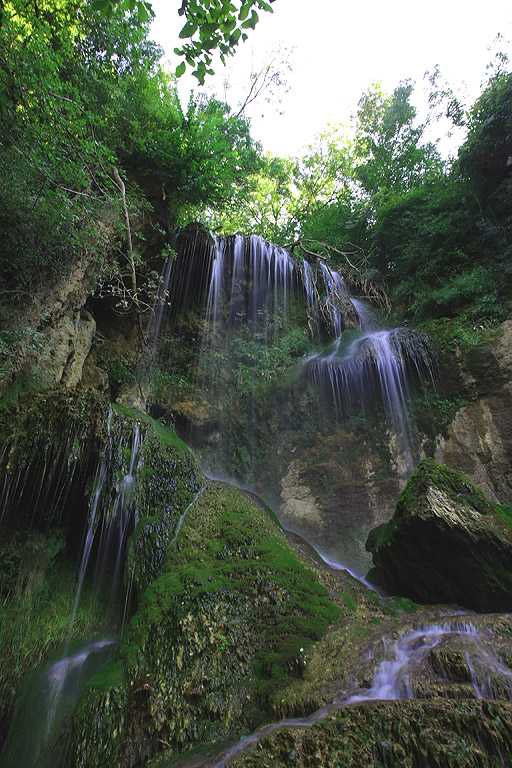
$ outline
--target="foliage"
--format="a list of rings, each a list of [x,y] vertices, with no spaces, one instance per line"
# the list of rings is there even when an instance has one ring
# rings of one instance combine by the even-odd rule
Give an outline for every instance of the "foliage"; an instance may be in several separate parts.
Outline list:
[[[175,71],[178,76],[184,73],[187,64],[196,68],[192,73],[202,85],[207,74],[213,74],[211,67],[213,50],[219,51],[221,62],[225,63],[226,56],[233,56],[238,43],[247,39],[247,29],[254,29],[259,20],[257,9],[273,13],[271,4],[275,0],[212,0],[183,0],[178,14],[185,17],[186,22],[180,33],[180,39],[191,40],[183,44],[182,48],[176,48],[174,53],[185,58]]]
[[[228,206],[224,206],[219,212],[212,212],[206,219],[214,231],[247,234],[254,233],[278,244],[283,244],[289,237],[288,220],[296,198],[296,190],[293,180],[295,162],[289,158],[280,158],[267,154],[263,156],[261,166],[256,173],[250,174],[245,184],[236,187],[234,198]]]
[[[483,204],[488,203],[490,196],[504,194],[507,187],[510,195],[510,174],[512,151],[512,73],[500,72],[490,80],[487,88],[477,100],[470,113],[468,136],[459,153],[459,165],[461,173],[469,180],[471,186]],[[506,186],[499,193],[502,185]]]
[[[112,399],[114,399],[122,386],[134,382],[134,375],[124,364],[116,363],[108,370],[108,381],[112,396]]]
[[[355,173],[366,191],[373,195],[382,194],[389,190],[402,192],[422,182],[438,172],[440,167],[439,155],[433,143],[420,144],[426,126],[413,124],[417,113],[409,101],[414,87],[409,80],[396,87],[391,96],[386,96],[380,85],[376,84],[363,94],[359,102],[356,133],[355,154],[359,161]]]
[[[34,6],[13,0],[5,6],[0,33],[0,126],[3,140],[0,149],[0,222],[3,232],[3,258],[0,267],[0,300],[21,300],[41,278],[65,277],[74,257],[87,255],[92,261],[97,280],[111,276],[106,290],[123,294],[128,309],[133,301],[138,308],[138,284],[144,271],[141,255],[145,240],[135,236],[135,222],[157,217],[160,232],[207,204],[213,208],[227,203],[240,183],[258,167],[259,147],[251,141],[246,119],[230,115],[227,106],[214,99],[192,97],[186,109],[181,108],[173,79],[158,66],[161,50],[146,38],[148,25],[137,23],[120,8],[103,17],[82,0],[63,0],[56,5],[41,3]],[[122,196],[119,178],[127,191]],[[133,252],[130,228],[134,228]]]
[[[223,64],[227,56],[233,56],[240,41],[247,40],[247,30],[254,29],[259,20],[257,10],[273,13],[271,4],[276,0],[201,0],[182,0],[178,13],[187,20],[180,32],[180,39],[190,41],[183,43],[182,48],[175,48],[176,55],[185,57],[183,61],[179,64],[175,72],[178,77],[184,73],[187,65],[195,68],[192,73],[202,86],[207,74],[213,74],[211,67],[213,51],[218,51]],[[154,14],[150,0],[94,0],[93,8],[100,11],[108,19],[118,10],[135,12],[139,23],[146,23]]]
[[[328,207],[338,205],[340,200],[348,201],[350,183],[353,176],[353,166],[350,143],[337,127],[320,134],[300,158],[281,158],[268,154],[263,157],[263,161],[256,174],[250,176],[247,184],[238,188],[234,207],[223,210],[209,219],[214,229],[226,232],[254,233],[279,244],[288,244],[300,235],[303,227]]]
[[[48,537],[35,532],[20,531],[7,543],[2,543],[0,551],[0,648],[0,709],[7,710],[12,706],[21,681],[27,671],[41,664],[55,647],[69,638],[70,622],[75,596],[75,583],[72,565],[68,562],[63,551],[64,539],[62,531],[56,530]],[[101,628],[102,614],[88,593],[82,596],[72,628],[72,637],[83,637]]]
[[[280,311],[271,312],[266,309],[259,309],[256,320],[240,317],[240,324],[222,343],[209,350],[206,366],[207,376],[211,376],[213,380],[229,381],[241,395],[245,395],[268,391],[269,385],[276,381],[284,371],[300,359],[309,350],[309,339],[305,329],[298,326],[286,327],[287,320]]]

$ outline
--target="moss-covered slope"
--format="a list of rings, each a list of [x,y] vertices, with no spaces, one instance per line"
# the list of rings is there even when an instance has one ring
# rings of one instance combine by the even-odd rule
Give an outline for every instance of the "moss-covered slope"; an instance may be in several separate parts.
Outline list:
[[[76,716],[76,768],[88,766],[129,766],[142,764],[149,756],[165,748],[175,755],[195,745],[234,737],[256,725],[268,712],[271,698],[288,683],[302,675],[306,648],[323,635],[328,624],[336,618],[340,610],[328,599],[327,589],[319,584],[313,571],[304,566],[273,521],[240,491],[223,483],[210,483],[187,509],[177,539],[171,542],[165,556],[163,572],[144,592],[137,610],[127,630],[116,662],[91,682]]]
[[[341,711],[307,729],[282,729],[260,741],[256,749],[248,751],[229,761],[229,768],[360,768],[394,768],[401,766],[412,768],[496,768],[512,763],[512,704],[508,702],[462,701],[455,703],[449,700],[438,699],[430,701],[386,701],[354,706]]]

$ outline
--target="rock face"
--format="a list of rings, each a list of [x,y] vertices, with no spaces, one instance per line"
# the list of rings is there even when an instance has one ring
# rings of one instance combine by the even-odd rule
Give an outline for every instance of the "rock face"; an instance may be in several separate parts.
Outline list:
[[[492,342],[485,343],[464,354],[455,355],[453,370],[457,373],[457,384],[460,394],[472,401],[458,410],[448,427],[445,435],[439,435],[433,456],[439,462],[461,470],[492,500],[512,504],[512,475],[510,471],[512,451],[512,321],[503,322]]]
[[[211,482],[197,494],[192,503],[182,507],[182,517],[171,540],[165,540],[165,528],[155,526],[155,515],[141,518],[134,535],[132,551],[135,556],[135,582],[140,602],[123,638],[117,660],[91,681],[74,719],[75,767],[131,768],[143,764],[165,746],[169,758],[196,745],[239,736],[240,730],[252,727],[267,715],[273,699],[291,682],[302,674],[306,649],[323,635],[328,624],[341,612],[327,597],[327,589],[316,581],[314,572],[301,563],[273,521],[239,490],[225,484]],[[155,549],[163,558],[153,567]]]
[[[372,554],[376,568],[371,573],[371,578],[383,584],[391,591],[425,602],[457,603],[479,611],[510,611],[512,607],[512,511],[492,502],[461,473],[438,464],[432,458],[422,461],[398,499],[394,515],[388,523],[372,530],[365,545]]]

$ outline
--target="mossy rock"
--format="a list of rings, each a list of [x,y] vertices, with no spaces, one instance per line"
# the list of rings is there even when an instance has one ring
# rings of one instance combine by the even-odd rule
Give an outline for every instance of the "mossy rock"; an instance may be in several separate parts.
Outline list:
[[[446,700],[438,699],[427,702],[409,700],[377,702],[349,707],[308,728],[284,728],[259,741],[256,749],[251,749],[229,760],[230,768],[337,768],[364,768],[406,766],[410,768],[493,768],[512,764],[512,702],[461,701],[456,703]]]
[[[492,502],[460,472],[438,464],[433,459],[424,459],[411,476],[404,491],[400,494],[393,517],[388,523],[371,531],[365,547],[372,553],[376,568],[371,573],[371,578],[393,592],[423,602],[457,603],[469,608],[486,612],[512,610],[512,517],[510,509]]]
[[[195,745],[234,739],[268,717],[270,697],[303,674],[305,650],[320,638],[341,612],[327,597],[327,589],[317,582],[314,571],[304,565],[272,520],[241,491],[224,483],[211,483],[200,492],[188,509],[177,538],[167,547],[162,574],[146,589],[123,638],[116,666],[92,680],[75,718],[75,768],[138,765],[165,748],[170,756],[180,754]],[[116,733],[117,753],[112,753],[112,733]]]
[[[10,712],[21,678],[68,635],[75,594],[76,559],[82,552],[84,530],[91,531],[95,541],[85,579],[95,570],[95,559],[101,559],[101,582],[114,592],[108,568],[112,550],[102,546],[110,537],[101,535],[108,528],[119,545],[119,562],[123,563],[125,539],[120,531],[124,525],[128,532],[138,518],[136,534],[131,537],[127,570],[139,595],[162,571],[163,559],[183,512],[205,480],[190,452],[175,434],[147,416],[124,409],[112,410],[105,396],[79,387],[73,389],[59,388],[28,396],[8,411],[2,426],[5,443],[0,459],[0,484],[2,488],[2,529],[0,533],[0,595],[2,599],[1,623],[5,650],[0,659],[0,711]],[[72,633],[98,628],[103,596],[86,612],[83,592]],[[110,630],[125,607],[111,595],[108,621]],[[125,516],[123,526],[118,525],[120,509]],[[66,583],[58,587],[65,566]]]

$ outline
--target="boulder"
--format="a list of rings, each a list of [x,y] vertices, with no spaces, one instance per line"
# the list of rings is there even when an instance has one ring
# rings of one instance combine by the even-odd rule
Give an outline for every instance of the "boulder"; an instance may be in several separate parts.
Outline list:
[[[365,547],[372,553],[375,566],[368,577],[390,591],[424,602],[457,603],[477,611],[512,611],[512,510],[491,501],[460,472],[436,463],[433,459],[425,459],[419,465],[399,497],[393,517],[388,523],[371,530]]]

